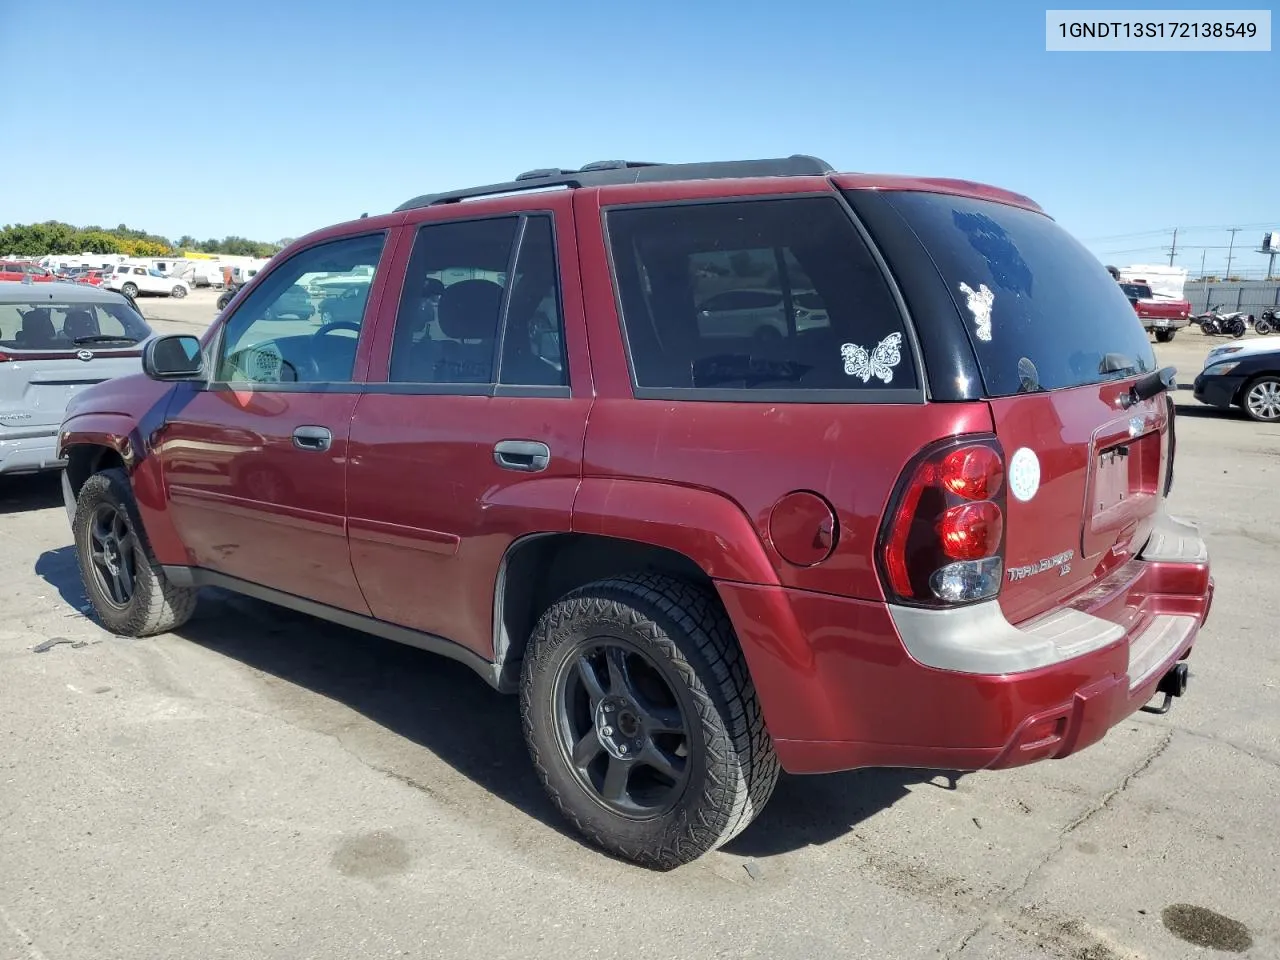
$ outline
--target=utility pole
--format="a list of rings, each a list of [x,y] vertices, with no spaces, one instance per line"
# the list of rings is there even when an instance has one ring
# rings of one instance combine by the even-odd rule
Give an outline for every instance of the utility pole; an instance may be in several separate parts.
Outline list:
[[[1172,243],[1169,253],[1169,265],[1171,268],[1174,264],[1176,249],[1176,244],[1178,229],[1174,227]]]
[[[1203,279],[1205,275],[1205,259],[1207,251],[1206,249],[1202,249],[1202,258],[1200,276]]]
[[[1230,231],[1231,236],[1229,246],[1229,251],[1227,257],[1227,264],[1224,279],[1229,278],[1231,271],[1231,265],[1233,257],[1234,236],[1241,228],[1231,228]]]

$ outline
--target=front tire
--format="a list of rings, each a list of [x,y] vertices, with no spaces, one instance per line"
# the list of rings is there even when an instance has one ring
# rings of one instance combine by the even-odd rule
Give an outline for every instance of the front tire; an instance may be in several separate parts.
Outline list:
[[[646,867],[670,870],[728,842],[751,823],[767,802],[779,776],[779,765],[744,658],[725,613],[707,591],[656,573],[601,580],[573,591],[550,607],[538,621],[524,661],[520,694],[524,732],[538,776],[559,810],[589,842],[613,854]]]
[[[186,288],[180,285],[175,285],[171,291],[171,297],[177,299],[181,299],[185,297],[187,293]]]
[[[1272,376],[1263,376],[1249,383],[1244,390],[1242,406],[1246,414],[1252,419],[1258,422],[1273,423],[1280,421],[1280,377]]]
[[[194,612],[198,590],[172,585],[155,561],[141,523],[127,474],[116,467],[91,476],[80,490],[72,523],[76,554],[85,591],[102,625],[117,636],[140,637],[168,632],[184,624]]]

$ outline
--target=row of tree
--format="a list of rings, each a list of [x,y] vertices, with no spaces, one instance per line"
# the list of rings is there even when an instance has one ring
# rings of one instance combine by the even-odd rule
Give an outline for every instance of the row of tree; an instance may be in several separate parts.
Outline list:
[[[85,253],[120,254],[133,257],[156,257],[176,254],[184,250],[214,254],[260,257],[270,257],[288,242],[267,243],[236,236],[198,241],[192,236],[183,236],[176,243],[165,237],[130,228],[123,223],[113,229],[96,226],[77,227],[56,220],[42,223],[5,225],[0,231],[0,255],[28,257]]]

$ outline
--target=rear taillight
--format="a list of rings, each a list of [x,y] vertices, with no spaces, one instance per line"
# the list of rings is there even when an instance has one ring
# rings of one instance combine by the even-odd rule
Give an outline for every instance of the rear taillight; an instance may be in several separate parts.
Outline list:
[[[910,462],[900,479],[880,533],[878,553],[882,578],[891,600],[918,606],[948,606],[992,598],[999,593],[1003,575],[1004,527],[1006,500],[1004,455],[996,438],[985,435],[954,438],[929,446]]]

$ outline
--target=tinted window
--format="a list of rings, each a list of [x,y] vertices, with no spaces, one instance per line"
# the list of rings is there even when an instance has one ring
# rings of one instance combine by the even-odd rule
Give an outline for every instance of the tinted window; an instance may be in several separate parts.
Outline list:
[[[46,350],[63,351],[84,347],[95,350],[128,347],[146,338],[152,332],[144,320],[125,303],[78,303],[58,304],[45,301],[34,303],[0,303],[0,348],[15,350]]]
[[[215,379],[225,382],[281,383],[294,382],[347,382],[352,379],[357,343],[373,278],[385,241],[384,233],[336,240],[303,250],[278,266],[234,311],[223,330]],[[336,274],[353,278],[336,292],[318,286],[319,279]]]
[[[928,249],[948,287],[974,347],[988,395],[1007,396],[1038,385],[1047,390],[1076,386],[1153,370],[1156,364],[1152,346],[1122,288],[1092,254],[1047,216],[990,201],[916,192],[889,192],[884,195]]]
[[[642,388],[869,390],[886,387],[915,389],[918,383],[900,313],[883,276],[841,204],[834,198],[798,198],[614,210],[608,214],[610,241],[636,385]]]
[[[498,333],[512,252],[520,222],[516,217],[424,225],[417,231],[398,310],[390,367],[390,380],[396,382],[485,385],[493,383]]]
[[[564,345],[563,321],[552,222],[548,216],[535,216],[526,219],[518,253],[504,330],[499,382],[507,385],[534,386],[564,386],[568,384]]]

